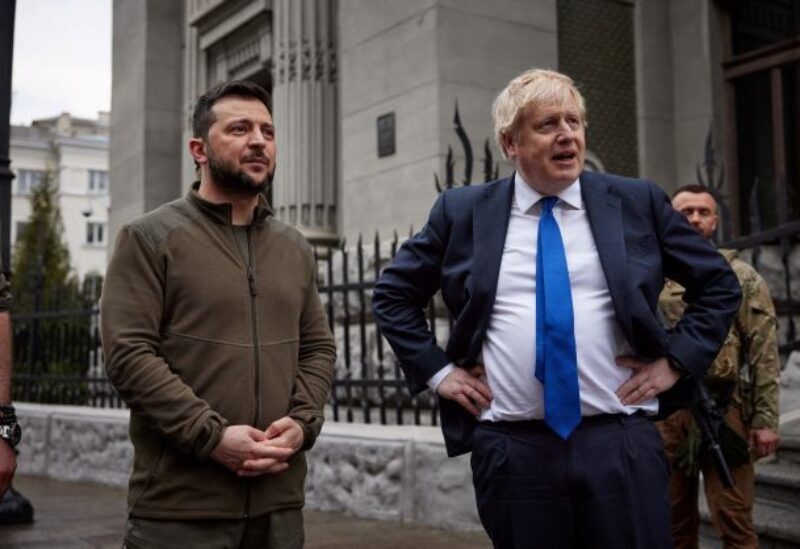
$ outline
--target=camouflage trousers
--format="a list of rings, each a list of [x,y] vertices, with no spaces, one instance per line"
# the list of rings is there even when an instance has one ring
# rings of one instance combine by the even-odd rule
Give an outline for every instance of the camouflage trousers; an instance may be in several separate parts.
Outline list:
[[[754,470],[752,462],[732,469],[735,487],[729,490],[724,488],[711,459],[704,459],[701,464],[705,493],[711,514],[713,526],[720,537],[725,549],[758,549],[758,540],[753,527],[752,514],[754,491]],[[656,423],[662,436],[672,468],[669,484],[669,495],[671,504],[673,541],[675,549],[698,549],[699,514],[698,509],[699,475],[690,476],[675,468],[675,456],[693,423],[691,413],[687,410],[680,410],[665,420]],[[726,415],[726,423],[745,440],[749,440],[749,431],[744,425],[738,407],[732,403]]]

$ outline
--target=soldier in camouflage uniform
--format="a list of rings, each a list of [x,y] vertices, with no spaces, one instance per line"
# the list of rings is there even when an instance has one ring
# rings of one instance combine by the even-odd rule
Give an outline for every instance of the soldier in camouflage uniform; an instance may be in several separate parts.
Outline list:
[[[774,308],[766,282],[752,267],[737,257],[735,250],[719,250],[731,264],[742,288],[742,305],[722,349],[707,374],[706,384],[716,405],[725,412],[725,423],[720,433],[720,442],[734,478],[735,488],[730,490],[724,488],[713,464],[702,449],[699,431],[689,410],[681,410],[658,424],[673,470],[670,480],[673,537],[676,548],[697,548],[699,520],[698,507],[698,473],[702,470],[706,496],[714,525],[726,548],[758,548],[758,543],[752,520],[754,477],[753,460],[774,452],[778,444],[779,363],[776,332],[777,324]],[[717,226],[716,201],[704,186],[688,185],[677,190],[673,196],[673,207],[686,215],[690,223],[709,239]],[[685,307],[683,299],[684,289],[674,281],[667,281],[660,297],[660,306],[668,323],[674,326],[682,315]]]

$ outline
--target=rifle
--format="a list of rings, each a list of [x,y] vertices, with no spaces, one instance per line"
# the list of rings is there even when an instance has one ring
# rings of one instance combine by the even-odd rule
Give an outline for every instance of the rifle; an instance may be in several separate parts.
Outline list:
[[[690,409],[696,423],[700,430],[702,439],[706,444],[713,460],[715,468],[725,489],[730,489],[734,488],[734,482],[727,462],[720,446],[719,440],[720,428],[724,421],[723,413],[716,407],[708,392],[703,380],[694,379],[694,393]]]

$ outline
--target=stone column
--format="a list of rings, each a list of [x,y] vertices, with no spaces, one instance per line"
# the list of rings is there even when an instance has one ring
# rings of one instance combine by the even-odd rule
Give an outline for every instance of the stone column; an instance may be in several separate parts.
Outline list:
[[[277,217],[297,227],[313,242],[329,242],[337,240],[337,195],[339,174],[336,149],[337,121],[335,35],[335,0],[275,0],[273,4],[273,49],[275,53],[273,69],[273,113],[275,121],[278,158],[272,197]]]
[[[109,158],[111,209],[109,215],[109,242],[113,243],[117,232],[122,225],[181,195],[181,151],[184,146],[181,135],[182,121],[181,99],[182,83],[182,43],[184,20],[184,5],[180,2],[165,2],[161,0],[113,0],[112,88],[111,136]]]

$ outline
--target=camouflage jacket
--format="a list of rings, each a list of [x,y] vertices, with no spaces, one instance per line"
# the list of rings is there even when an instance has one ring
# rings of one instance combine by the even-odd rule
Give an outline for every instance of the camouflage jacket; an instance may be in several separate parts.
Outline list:
[[[766,282],[751,266],[737,257],[736,251],[723,249],[721,253],[728,260],[738,279],[742,289],[742,304],[721,350],[708,372],[706,379],[711,382],[732,381],[738,382],[733,397],[735,403],[741,407],[743,420],[752,429],[769,428],[777,431],[779,411],[779,390],[780,368],[777,341],[777,321],[774,307]],[[683,300],[684,288],[675,282],[668,279],[660,296],[659,305],[669,325],[674,326],[683,314],[686,304]]]

